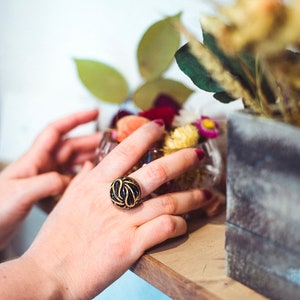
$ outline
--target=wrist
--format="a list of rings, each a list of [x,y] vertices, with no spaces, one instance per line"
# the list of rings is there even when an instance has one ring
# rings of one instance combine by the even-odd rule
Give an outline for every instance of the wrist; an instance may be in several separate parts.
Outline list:
[[[0,265],[0,274],[1,280],[0,284],[1,296],[2,299],[57,299],[66,299],[63,288],[56,278],[43,269],[30,257],[25,255],[21,257],[10,261],[5,262]]]

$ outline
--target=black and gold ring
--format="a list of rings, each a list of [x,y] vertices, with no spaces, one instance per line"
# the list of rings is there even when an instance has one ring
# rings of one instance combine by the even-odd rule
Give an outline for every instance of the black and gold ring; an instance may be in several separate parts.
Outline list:
[[[137,181],[130,177],[124,177],[126,176],[115,179],[112,183],[110,189],[110,196],[113,203],[117,206],[125,209],[129,209],[133,208],[142,202],[141,197],[141,190],[139,185]]]

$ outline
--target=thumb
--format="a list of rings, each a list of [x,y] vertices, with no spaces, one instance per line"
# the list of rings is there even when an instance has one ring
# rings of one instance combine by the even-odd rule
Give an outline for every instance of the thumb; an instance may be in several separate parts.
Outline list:
[[[23,201],[31,204],[33,204],[43,198],[51,196],[55,196],[64,192],[71,180],[70,176],[62,175],[56,172],[49,172],[43,174],[28,178],[22,180],[24,187]]]

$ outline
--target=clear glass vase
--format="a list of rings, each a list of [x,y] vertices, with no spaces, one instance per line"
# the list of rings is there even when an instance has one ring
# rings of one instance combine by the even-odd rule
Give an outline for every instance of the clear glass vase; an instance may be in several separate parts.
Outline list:
[[[112,131],[108,130],[104,132],[104,133],[97,148],[96,149],[94,163],[96,165],[109,153],[118,145],[118,142],[113,139],[112,135]]]

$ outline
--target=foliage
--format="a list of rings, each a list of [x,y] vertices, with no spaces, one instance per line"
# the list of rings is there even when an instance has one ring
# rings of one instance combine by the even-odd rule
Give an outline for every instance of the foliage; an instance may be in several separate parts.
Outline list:
[[[296,0],[286,3],[279,0],[237,0],[234,4],[227,6],[219,6],[216,16],[209,16],[202,19],[203,42],[200,42],[180,24],[176,24],[179,28],[188,38],[189,42],[177,51],[175,55],[178,66],[200,88],[206,91],[214,93],[214,97],[225,103],[241,98],[244,102],[245,106],[251,108],[255,113],[287,122],[300,127],[300,32],[294,28],[299,28],[300,1]]]
[[[179,22],[181,14],[177,15],[165,18],[152,24],[143,35],[138,44],[137,55],[138,70],[143,82],[131,95],[129,89],[129,85],[125,78],[126,77],[114,68],[102,62],[84,59],[75,59],[78,74],[80,79],[87,89],[97,98],[102,101],[117,104],[121,104],[128,98],[132,99],[136,106],[142,109],[147,109],[152,106],[156,98],[161,94],[167,94],[180,104],[184,103],[193,91],[181,83],[177,81],[163,77],[164,74],[174,60],[174,56],[180,45],[180,34],[173,25],[173,22]]]
[[[96,97],[100,99],[105,99],[109,102],[114,103],[122,103],[127,96],[129,90],[127,82],[123,75],[115,69],[103,63],[96,61],[84,59],[75,59],[75,61],[80,79],[90,92]],[[117,84],[118,88],[115,88]]]
[[[190,95],[192,91],[186,87],[182,83],[169,79],[163,78],[159,78],[151,81],[148,81],[136,90],[133,95],[133,100],[136,105],[142,109],[147,109],[153,106],[154,101],[162,94],[167,95],[178,102],[178,104],[182,105]]]

